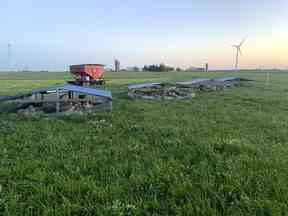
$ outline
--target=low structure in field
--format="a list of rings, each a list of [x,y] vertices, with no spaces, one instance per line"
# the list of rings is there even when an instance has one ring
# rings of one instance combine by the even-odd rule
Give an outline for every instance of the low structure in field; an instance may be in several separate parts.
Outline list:
[[[129,92],[128,93],[128,97],[132,98],[153,99],[151,100],[160,99],[182,99],[193,98],[197,93],[201,92],[216,91],[223,90],[237,86],[250,86],[252,80],[235,77],[224,77],[222,78],[217,78],[213,79],[205,78],[199,78],[188,81],[178,82],[174,83],[176,84],[157,83],[132,84],[128,85]]]
[[[9,104],[13,104],[15,106],[12,106],[15,111],[32,112],[56,113],[65,112],[71,112],[88,111],[92,112],[99,111],[112,111],[112,95],[110,91],[72,85],[66,84],[68,85],[55,86],[34,90],[28,93],[24,94],[20,94],[15,96],[11,96],[1,97],[0,101],[5,102]]]
[[[183,99],[192,98],[196,95],[195,94],[191,89],[179,87],[168,83],[148,83],[144,84],[140,84],[130,85],[128,87],[129,91],[128,96],[131,98],[135,98],[150,99],[154,100],[156,99],[160,100],[163,99],[167,100],[176,99]]]

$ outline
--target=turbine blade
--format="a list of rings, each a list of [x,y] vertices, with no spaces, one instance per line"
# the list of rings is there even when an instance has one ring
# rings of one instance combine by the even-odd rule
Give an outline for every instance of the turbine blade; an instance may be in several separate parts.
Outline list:
[[[245,42],[247,38],[245,38],[247,37],[243,38],[239,46],[242,46],[244,42]]]

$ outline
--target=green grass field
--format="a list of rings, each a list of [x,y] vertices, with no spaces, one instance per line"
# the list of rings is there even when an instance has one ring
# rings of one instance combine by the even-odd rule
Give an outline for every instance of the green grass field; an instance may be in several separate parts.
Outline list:
[[[204,215],[287,215],[288,207],[288,72],[272,72],[269,85],[266,85],[266,73],[254,72],[244,72],[232,75],[255,79],[255,86],[248,88],[236,88],[221,92],[203,93],[191,100],[177,101],[156,101],[130,100],[127,96],[127,83],[157,81],[179,81],[199,77],[232,76],[226,73],[130,73],[106,73],[107,88],[113,91],[113,112],[84,115],[74,115],[57,117],[41,115],[27,117],[10,113],[0,113],[0,215]],[[0,73],[0,95],[7,95],[55,84],[60,84],[72,78],[66,73]]]

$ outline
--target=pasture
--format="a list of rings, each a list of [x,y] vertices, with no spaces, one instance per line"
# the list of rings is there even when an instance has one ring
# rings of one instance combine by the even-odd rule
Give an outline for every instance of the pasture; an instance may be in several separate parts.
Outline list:
[[[231,90],[199,94],[191,100],[175,101],[154,101],[132,100],[127,97],[127,84],[137,82],[180,81],[198,77],[218,77],[230,75],[226,73],[192,73],[184,72],[156,73],[142,72],[105,73],[107,84],[104,88],[111,89],[113,93],[113,112],[84,115],[73,115],[57,117],[41,115],[34,115],[30,117],[9,113],[0,113],[0,215],[206,215],[287,215],[288,208],[288,72],[273,72],[270,76],[270,82],[266,84],[266,73],[249,71],[232,75],[256,79],[255,86],[248,88],[235,88]],[[72,78],[67,73],[0,73],[0,95],[7,95],[55,84],[61,84]]]

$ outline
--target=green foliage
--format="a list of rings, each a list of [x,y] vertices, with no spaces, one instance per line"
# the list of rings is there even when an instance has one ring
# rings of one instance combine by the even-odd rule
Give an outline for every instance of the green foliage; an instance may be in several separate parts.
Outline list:
[[[152,65],[146,66],[146,64],[143,68],[144,73],[145,71],[154,72],[165,72],[174,71],[174,68],[172,67],[167,66],[164,64],[161,64],[157,65]]]
[[[184,80],[202,76],[223,76],[227,73],[211,73],[207,74],[182,72],[154,74],[139,72],[135,73],[107,73],[108,86],[113,92],[113,112],[81,115],[48,116],[44,115],[26,116],[4,113],[0,115],[0,215],[228,215],[286,215],[288,210],[287,202],[288,198],[288,146],[287,130],[288,126],[288,108],[287,87],[288,73],[271,73],[271,83],[265,86],[265,73],[242,73],[241,76],[256,79],[255,86],[247,88],[241,87],[225,91],[200,94],[192,100],[176,101],[154,101],[132,100],[127,98],[126,84],[132,82]],[[68,76],[63,73],[31,74],[0,74],[0,95],[10,94],[52,84],[65,82]],[[13,79],[22,76],[22,82]]]

